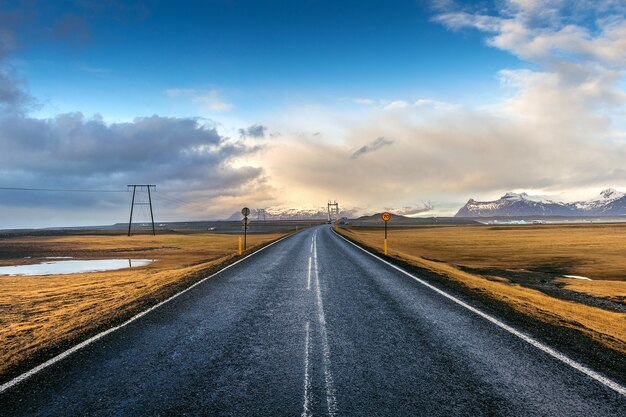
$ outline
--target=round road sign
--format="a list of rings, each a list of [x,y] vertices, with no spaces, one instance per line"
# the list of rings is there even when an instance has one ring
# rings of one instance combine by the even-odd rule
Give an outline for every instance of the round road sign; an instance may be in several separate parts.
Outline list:
[[[390,220],[391,218],[391,214],[388,212],[383,212],[381,216],[382,220],[386,222]]]
[[[248,207],[244,207],[241,211],[242,215],[245,217],[247,217],[250,213],[250,209]]]

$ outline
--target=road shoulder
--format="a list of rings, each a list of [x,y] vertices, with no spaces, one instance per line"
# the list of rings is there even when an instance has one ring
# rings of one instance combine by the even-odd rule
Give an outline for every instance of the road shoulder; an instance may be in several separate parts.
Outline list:
[[[386,256],[376,249],[362,243],[333,229],[333,232],[371,253],[384,259],[388,262],[418,276],[425,281],[475,307],[502,320],[513,327],[521,330],[572,358],[577,361],[586,365],[623,385],[626,384],[626,364],[625,355],[608,348],[602,344],[586,336],[577,330],[544,322],[526,314],[522,314],[504,302],[492,298],[485,294],[472,290],[458,282],[436,273],[391,256]]]

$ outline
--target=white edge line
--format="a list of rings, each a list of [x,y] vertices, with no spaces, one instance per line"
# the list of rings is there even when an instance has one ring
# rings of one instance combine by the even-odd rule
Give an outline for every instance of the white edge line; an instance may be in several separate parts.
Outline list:
[[[501,328],[548,354],[558,360],[583,373],[600,383],[626,397],[626,388],[618,383],[591,369],[531,337],[517,330],[494,317],[468,304],[393,264],[372,253],[349,240],[338,233],[333,229],[333,233],[357,248],[384,263],[403,274],[408,276],[423,285],[489,321]]]
[[[151,307],[137,314],[121,324],[108,329],[97,334],[54,357],[1,385],[0,386],[0,394],[4,393],[8,389],[26,380],[46,368],[62,360],[81,349],[93,343],[111,333],[119,329],[124,327],[161,306],[169,302],[209,279],[214,277],[254,255],[298,233],[296,232],[283,237],[257,250],[243,258],[223,268],[211,275],[204,278],[181,291]]]

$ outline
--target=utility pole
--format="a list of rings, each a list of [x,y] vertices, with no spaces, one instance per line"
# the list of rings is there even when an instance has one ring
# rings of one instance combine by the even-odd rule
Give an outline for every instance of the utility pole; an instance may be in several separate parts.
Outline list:
[[[151,196],[150,186],[148,186],[147,189],[148,191],[149,203],[151,218],[152,229],[153,235],[154,236],[156,235],[155,230],[154,219],[152,203]]]
[[[136,186],[133,186],[133,192],[131,205],[130,218],[128,226],[128,235],[130,238],[131,234],[131,230],[133,211],[135,203]]]
[[[332,222],[332,216],[334,212],[338,218],[339,214],[339,210],[337,201],[335,200],[332,204],[329,200],[327,205],[328,211],[328,223],[331,224]]]
[[[126,186],[129,188],[132,187],[133,191],[131,206],[130,216],[128,228],[128,236],[131,236],[131,231],[133,214],[133,210],[135,205],[149,205],[150,209],[152,230],[153,235],[156,235],[155,228],[153,210],[151,196],[151,188],[156,188],[156,185],[146,184],[130,184]],[[135,198],[137,189],[138,187],[140,191],[143,189],[147,189],[149,203],[139,203],[135,202]]]

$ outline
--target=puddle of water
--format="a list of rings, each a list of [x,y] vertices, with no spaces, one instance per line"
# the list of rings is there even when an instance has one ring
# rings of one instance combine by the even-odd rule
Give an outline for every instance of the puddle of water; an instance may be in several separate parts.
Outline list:
[[[564,277],[574,279],[583,280],[587,280],[591,281],[591,279],[587,277],[574,275],[564,275]]]
[[[74,260],[50,261],[37,264],[5,266],[0,267],[0,275],[18,276],[19,275],[50,275],[108,271],[145,266],[151,263],[154,260],[142,259],[109,259],[107,260]]]

